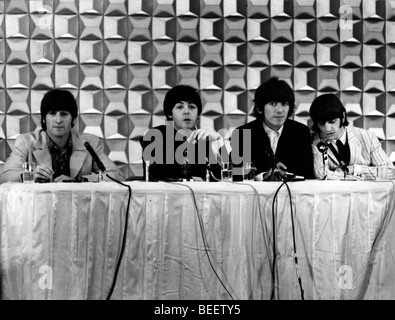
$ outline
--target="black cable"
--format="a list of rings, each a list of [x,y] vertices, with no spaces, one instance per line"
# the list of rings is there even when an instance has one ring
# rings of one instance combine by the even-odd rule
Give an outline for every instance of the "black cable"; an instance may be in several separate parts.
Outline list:
[[[273,232],[272,230],[273,236],[273,252],[272,271],[272,281],[273,285],[270,300],[274,300],[275,286],[275,276],[276,256],[277,258],[276,249],[276,234],[275,230],[276,228],[274,208],[275,201],[280,190],[285,183],[285,181],[283,181],[283,183],[279,186],[274,195],[272,205],[272,226]]]
[[[298,279],[301,295],[301,299],[304,300],[304,291],[303,289],[301,277],[299,269],[297,254],[296,244],[295,227],[294,223],[293,214],[292,197],[290,189],[285,180],[284,183],[286,186],[288,191],[290,202],[291,219],[292,229],[293,242],[294,252],[294,256],[296,272]]]
[[[113,281],[108,294],[106,300],[110,299],[114,290],[119,270],[124,252],[126,243],[126,238],[128,225],[129,209],[132,193],[131,187],[130,186],[119,181],[106,174],[106,176],[115,182],[122,185],[123,186],[127,187],[129,193],[127,206],[125,218],[125,224],[124,231],[121,248],[120,254],[117,262],[114,276]]]
[[[235,184],[240,185],[244,185],[249,186],[253,189],[255,194],[256,194],[260,220],[260,221],[263,233],[264,231],[263,237],[265,241],[265,248],[269,248],[268,242],[269,242],[265,235],[267,236],[268,234],[268,232],[264,232],[266,223],[265,225],[263,222],[263,220],[262,216],[263,216],[259,201],[259,193],[257,189],[253,186],[251,184],[240,182],[235,182]],[[273,272],[273,264],[272,266],[273,260],[271,263],[270,260],[269,254],[267,255],[269,260],[270,271],[272,275],[272,279],[274,277]],[[272,285],[271,290],[272,292],[274,289],[274,283],[272,280],[271,287]],[[267,249],[268,253],[270,253],[269,249],[268,251]]]
[[[304,292],[301,278],[299,270],[297,254],[296,248],[295,231],[293,215],[292,197],[290,189],[285,179],[282,179],[283,183],[279,186],[274,195],[272,205],[272,218],[273,240],[273,257],[271,269],[272,279],[271,300],[275,299],[274,298],[275,288],[275,269],[277,253],[276,252],[276,229],[275,231],[276,226],[275,219],[274,206],[278,193],[285,183],[287,188],[290,200],[291,221],[292,229],[293,242],[294,252],[294,257],[297,276],[300,289],[301,293],[301,299],[304,300]],[[239,184],[243,184],[248,185],[252,187],[256,193],[258,193],[256,189],[252,186],[248,184],[242,183],[236,183]],[[258,199],[258,206],[260,211],[259,200],[259,196]]]
[[[189,188],[191,192],[193,197],[194,205],[197,215],[200,229],[203,241],[203,243],[206,255],[207,255],[210,266],[212,269],[215,275],[220,282],[222,286],[226,291],[231,298],[233,300],[234,300],[233,296],[231,294],[223,283],[213,266],[209,255],[208,248],[208,243],[205,234],[202,219],[198,210],[198,208],[194,192],[193,191],[190,187],[181,183],[164,181],[164,182],[183,186]],[[154,181],[159,182],[159,181],[148,172],[149,175]],[[212,172],[210,169],[209,171],[212,176]],[[219,180],[217,179],[213,176],[214,179]],[[233,288],[232,291],[234,292]]]
[[[235,300],[231,293],[230,293],[216,271],[212,263],[208,250],[208,243],[205,235],[203,223],[202,218],[199,212],[196,200],[195,194],[193,190],[190,186],[181,183],[171,182],[170,181],[171,184],[183,186],[188,188],[191,192],[193,199],[194,205],[197,215],[201,232],[204,247],[206,255],[207,255],[210,266],[212,269],[215,275],[219,281],[222,286],[226,291],[232,300]],[[233,288],[232,291],[234,292]]]

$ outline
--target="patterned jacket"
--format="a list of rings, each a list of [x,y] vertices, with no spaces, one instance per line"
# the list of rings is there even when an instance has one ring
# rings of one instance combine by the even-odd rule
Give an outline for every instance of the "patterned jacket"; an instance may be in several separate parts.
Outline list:
[[[350,164],[361,165],[361,178],[368,180],[375,180],[377,175],[377,171],[376,167],[381,166],[387,166],[390,168],[394,169],[394,167],[388,156],[382,148],[380,142],[374,133],[360,128],[347,126],[346,129],[347,137],[350,148]],[[318,150],[317,145],[320,141],[319,133],[314,133],[313,138],[314,172],[317,179],[323,179],[324,175],[323,158],[322,153]],[[335,171],[339,167],[339,163],[337,159],[330,149],[328,149],[328,162],[327,179],[332,180],[341,180],[344,176],[343,172]]]

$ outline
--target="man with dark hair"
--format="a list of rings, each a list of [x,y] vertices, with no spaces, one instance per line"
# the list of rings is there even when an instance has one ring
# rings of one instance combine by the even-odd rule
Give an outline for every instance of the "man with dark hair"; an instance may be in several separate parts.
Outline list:
[[[310,116],[313,122],[312,130],[314,131],[313,140],[314,169],[315,175],[319,179],[326,179],[337,180],[345,178],[348,174],[350,179],[376,180],[377,175],[377,167],[385,167],[389,179],[394,179],[394,166],[385,152],[382,148],[380,142],[374,133],[364,129],[355,127],[349,127],[345,108],[335,94],[323,94],[315,99],[310,108]],[[324,164],[322,152],[327,149],[327,160]],[[321,145],[329,147],[319,150],[317,147]]]
[[[220,167],[217,162],[217,158],[223,145],[223,140],[219,133],[212,129],[207,129],[197,128],[198,121],[202,110],[202,105],[200,97],[194,88],[184,85],[178,85],[169,90],[166,94],[163,104],[164,111],[167,119],[166,124],[148,130],[140,140],[143,150],[144,177],[146,174],[147,162],[149,162],[148,167],[149,181],[162,180],[166,180],[170,181],[187,179],[216,181],[220,179]]]
[[[90,134],[79,133],[73,130],[78,113],[77,103],[70,92],[62,89],[52,89],[45,94],[41,102],[41,129],[36,131],[19,135],[16,140],[11,154],[4,166],[0,179],[0,183],[11,181],[16,182],[21,182],[22,165],[26,162],[35,162],[34,181],[39,182],[86,181],[98,181],[98,166],[85,148],[84,143],[88,142],[96,153],[106,168],[106,173],[118,180],[125,180],[122,174],[104,152],[98,137]],[[109,179],[104,175],[105,181]]]
[[[255,106],[254,110],[255,120],[239,127],[233,131],[231,140],[232,152],[231,156],[235,167],[242,166],[242,161],[245,160],[245,151],[250,151],[250,161],[256,166],[256,174],[264,179],[269,180],[270,175],[273,176],[273,172],[277,172],[283,178],[287,172],[301,176],[307,179],[313,178],[313,159],[311,145],[311,137],[309,128],[304,124],[288,119],[292,115],[295,105],[294,93],[290,87],[284,80],[280,80],[276,77],[272,77],[256,89],[254,100]],[[248,133],[250,137],[249,141],[242,141]],[[249,147],[243,151],[244,144],[250,143]]]

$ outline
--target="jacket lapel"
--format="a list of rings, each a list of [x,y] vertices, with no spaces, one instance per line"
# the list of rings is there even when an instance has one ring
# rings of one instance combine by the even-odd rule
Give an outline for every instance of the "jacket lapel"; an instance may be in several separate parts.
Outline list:
[[[46,131],[41,131],[39,135],[37,140],[35,149],[33,152],[33,154],[38,164],[44,166],[48,167],[52,169],[52,159],[47,146],[47,140]]]
[[[355,135],[354,131],[351,127],[345,126],[346,130],[348,143],[350,148],[350,164],[357,163],[358,163],[357,159],[357,155],[361,154],[361,146],[360,142]],[[339,163],[336,157],[332,152],[330,148],[329,149],[328,156],[335,165],[339,165]]]
[[[353,129],[350,127],[346,127],[347,132],[347,136],[350,149],[350,163],[359,163],[360,159],[357,159],[357,155],[360,155],[362,147],[360,142],[356,136]]]
[[[71,178],[75,178],[81,170],[87,156],[87,153],[85,148],[83,144],[84,143],[74,131],[70,131],[72,132],[72,138],[73,150],[72,154],[70,158],[70,172]]]

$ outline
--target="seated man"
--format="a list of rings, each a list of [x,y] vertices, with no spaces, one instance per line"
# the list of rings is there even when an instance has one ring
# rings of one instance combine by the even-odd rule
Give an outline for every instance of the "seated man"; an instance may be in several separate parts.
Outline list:
[[[394,179],[394,166],[385,152],[375,134],[367,130],[355,127],[349,127],[346,114],[346,109],[338,98],[333,94],[325,94],[316,98],[313,102],[310,108],[310,116],[313,122],[312,130],[314,131],[313,140],[314,168],[315,176],[319,179],[324,179],[339,180],[344,178],[354,180],[375,180],[377,175],[377,167],[385,166],[389,175],[388,178]],[[328,152],[324,166],[324,161],[323,152]]]
[[[273,77],[258,87],[255,93],[254,100],[255,105],[254,114],[257,119],[235,129],[232,134],[231,141],[232,152],[231,156],[234,167],[242,166],[244,162],[252,162],[256,168],[257,180],[279,180],[275,177],[284,178],[287,172],[309,179],[314,178],[313,171],[313,159],[311,145],[311,137],[309,128],[304,124],[288,119],[293,113],[295,100],[293,91],[286,82],[275,77]]]
[[[165,97],[163,105],[167,121],[165,125],[158,126],[148,130],[140,140],[143,150],[144,175],[146,175],[146,169],[148,165],[149,181],[163,180],[172,181],[187,179],[216,181],[220,179],[220,166],[216,161],[223,143],[222,137],[214,129],[199,129],[196,127],[202,110],[202,105],[200,97],[196,91],[191,87],[183,85],[179,85],[168,91]]]
[[[34,180],[38,182],[87,181],[98,181],[98,167],[84,145],[85,141],[89,143],[107,169],[105,173],[118,180],[124,180],[123,176],[116,166],[107,156],[104,152],[98,137],[90,134],[78,133],[72,129],[78,115],[78,107],[72,94],[66,90],[58,89],[52,89],[45,94],[41,102],[41,129],[36,131],[19,135],[16,140],[11,154],[5,164],[0,179],[0,183],[11,181],[16,183],[21,181],[22,166],[24,162],[35,162]],[[104,180],[109,180],[104,174]]]

